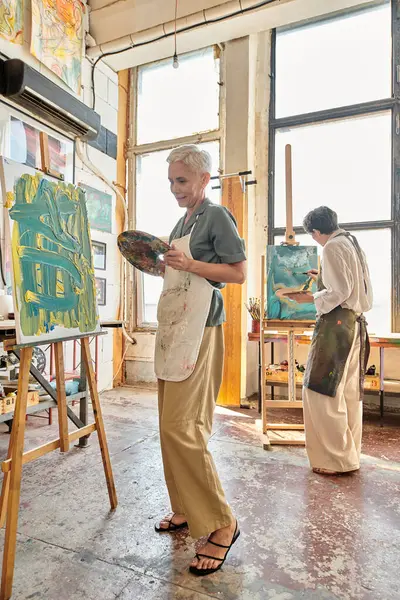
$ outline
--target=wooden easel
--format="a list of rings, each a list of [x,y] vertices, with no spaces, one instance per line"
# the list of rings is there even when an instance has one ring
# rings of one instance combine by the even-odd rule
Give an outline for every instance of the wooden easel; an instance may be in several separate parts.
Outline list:
[[[313,325],[315,321],[287,321],[262,319],[260,333],[261,355],[261,380],[260,384],[262,395],[262,430],[265,437],[264,444],[266,448],[272,445],[305,445],[305,437],[285,437],[284,435],[268,436],[268,431],[274,432],[285,431],[304,431],[304,424],[274,423],[267,422],[267,409],[272,408],[298,409],[303,407],[303,402],[296,399],[295,360],[295,331],[303,331]],[[265,350],[265,329],[272,329],[287,332],[288,356],[288,401],[267,400],[265,388],[266,361]],[[285,151],[286,202],[286,220],[285,245],[294,246],[300,245],[296,241],[293,226],[292,174],[292,161],[291,146],[286,144]],[[261,265],[261,306],[265,307],[266,265],[265,256],[262,256]]]
[[[32,450],[24,452],[25,418],[26,414],[30,368],[32,357],[33,345],[15,346],[15,339],[7,342],[7,349],[21,349],[20,371],[14,417],[7,458],[0,466],[4,474],[0,504],[0,526],[6,525],[1,584],[0,600],[7,600],[11,598],[15,562],[18,518],[22,472],[22,466],[59,448],[61,452],[67,452],[72,442],[97,431],[108,491],[111,509],[115,510],[118,503],[104,426],[95,376],[90,351],[89,336],[76,336],[81,339],[83,359],[86,370],[94,414],[94,422],[71,433],[68,432],[67,406],[63,349],[63,339],[55,340],[53,344],[55,353],[59,434],[59,438]],[[99,333],[90,336],[103,335]],[[34,345],[41,345],[36,341]]]

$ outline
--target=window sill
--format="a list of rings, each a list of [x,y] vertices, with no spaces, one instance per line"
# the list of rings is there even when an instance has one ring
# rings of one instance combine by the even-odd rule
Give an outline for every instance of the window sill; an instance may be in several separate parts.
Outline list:
[[[150,333],[155,334],[157,331],[157,326],[154,324],[148,324],[150,325],[145,325],[137,326],[134,330],[134,332],[146,333]]]

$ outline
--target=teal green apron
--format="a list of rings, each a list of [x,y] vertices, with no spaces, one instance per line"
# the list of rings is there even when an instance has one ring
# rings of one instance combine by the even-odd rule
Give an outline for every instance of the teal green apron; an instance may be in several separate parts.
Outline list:
[[[336,395],[338,387],[343,377],[344,370],[353,344],[355,333],[355,327],[359,328],[360,344],[360,400],[363,400],[364,379],[370,352],[370,348],[366,321],[363,315],[359,316],[352,310],[338,306],[329,313],[322,315],[317,319],[305,372],[303,386],[311,390],[326,396],[332,397]],[[346,235],[356,249],[365,274],[364,262],[356,239],[347,232],[337,235]],[[318,291],[325,289],[320,275],[318,281]],[[364,276],[364,284],[366,290],[366,280]]]

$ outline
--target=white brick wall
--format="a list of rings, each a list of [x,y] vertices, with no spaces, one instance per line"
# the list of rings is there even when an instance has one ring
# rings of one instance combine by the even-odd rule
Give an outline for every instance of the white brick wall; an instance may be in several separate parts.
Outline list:
[[[96,111],[101,115],[102,125],[116,134],[117,130],[118,84],[118,75],[107,66],[99,62],[95,73]],[[119,299],[119,282],[120,276],[117,264],[117,252],[115,226],[113,221],[112,234],[94,230],[91,237],[96,240],[107,244],[107,256],[106,271],[96,271],[96,275],[107,279],[107,305],[99,307],[100,319],[112,319],[116,317],[116,309]],[[46,67],[30,54],[30,43],[31,21],[30,2],[25,2],[25,18],[24,45],[14,45],[0,38],[0,52],[10,58],[19,58],[44,75],[63,89],[74,95],[72,91]],[[113,332],[109,329],[109,334],[99,339],[98,363],[99,390],[112,386],[113,370]],[[82,164],[76,156],[75,183],[81,182],[112,195],[113,199],[113,214],[115,214],[115,194],[97,177]],[[88,151],[90,159],[109,181],[116,181],[116,161],[93,148],[89,147]],[[80,92],[77,97],[88,106],[92,107],[91,72],[91,63],[87,58],[83,58],[82,65],[82,84]],[[66,353],[68,357],[68,363],[72,363],[72,343],[67,342]],[[94,345],[91,353],[94,359]]]

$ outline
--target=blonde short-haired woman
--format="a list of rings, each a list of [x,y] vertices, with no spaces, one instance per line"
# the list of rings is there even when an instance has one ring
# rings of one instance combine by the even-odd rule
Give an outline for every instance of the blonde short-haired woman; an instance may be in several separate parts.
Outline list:
[[[165,478],[170,498],[173,514],[164,518],[156,527],[156,531],[170,533],[187,526],[192,537],[197,538],[210,534],[207,542],[197,553],[190,566],[190,571],[197,575],[207,575],[220,569],[232,545],[239,536],[238,524],[227,502],[211,455],[207,447],[212,428],[214,410],[222,378],[224,345],[222,325],[226,319],[220,290],[226,283],[243,284],[246,278],[246,259],[243,242],[239,236],[234,218],[226,208],[212,203],[206,197],[205,190],[210,180],[211,158],[207,152],[194,145],[180,147],[172,151],[167,160],[169,164],[168,175],[172,194],[185,213],[174,228],[170,236],[171,250],[165,254],[165,270],[163,291],[158,306],[158,327],[156,343],[155,368],[158,381],[160,436]]]

